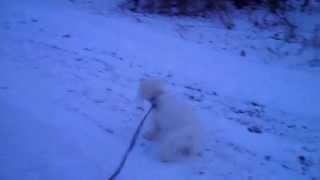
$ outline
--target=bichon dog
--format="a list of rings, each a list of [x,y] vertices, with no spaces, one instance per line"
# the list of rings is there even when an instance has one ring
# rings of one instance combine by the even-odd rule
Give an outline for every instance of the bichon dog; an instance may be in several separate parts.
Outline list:
[[[191,106],[185,102],[179,100],[173,95],[169,94],[165,87],[165,83],[163,81],[155,79],[150,79],[146,80],[141,80],[139,92],[140,97],[152,104],[154,107],[151,114],[150,129],[144,133],[144,139],[158,141],[160,146],[160,157],[161,161],[171,161],[175,160],[179,157],[186,156],[190,156],[196,154],[198,150],[200,141],[200,125]]]

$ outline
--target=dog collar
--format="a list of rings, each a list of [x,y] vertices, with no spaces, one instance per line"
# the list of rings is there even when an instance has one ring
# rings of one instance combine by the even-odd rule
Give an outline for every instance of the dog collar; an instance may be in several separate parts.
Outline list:
[[[159,98],[155,97],[151,97],[153,98],[150,98],[150,102],[153,108],[156,108],[158,106],[157,103],[157,99]]]

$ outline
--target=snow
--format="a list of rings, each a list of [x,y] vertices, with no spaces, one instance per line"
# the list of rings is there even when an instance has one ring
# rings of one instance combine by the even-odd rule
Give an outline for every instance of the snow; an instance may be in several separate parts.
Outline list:
[[[21,1],[0,1],[0,140],[1,144],[0,157],[0,180],[25,179],[106,179],[115,169],[127,147],[134,131],[145,111],[137,109],[136,95],[139,79],[154,76],[166,79],[170,85],[170,89],[189,101],[196,107],[205,127],[204,132],[204,144],[200,156],[179,162],[163,163],[157,159],[155,145],[140,138],[118,179],[284,179],[320,179],[320,110],[320,74],[319,67],[312,67],[307,64],[313,58],[319,57],[317,50],[309,48],[298,54],[301,47],[298,43],[287,43],[270,38],[274,32],[258,30],[244,21],[238,22],[236,30],[226,30],[216,21],[212,22],[198,18],[165,17],[156,15],[145,15],[122,11],[116,8],[117,1],[87,1],[39,0]],[[301,32],[308,34],[312,30],[306,22]],[[275,54],[270,52],[267,48],[281,53]],[[316,19],[318,14],[307,16]],[[245,51],[245,56],[240,55],[241,50]]]

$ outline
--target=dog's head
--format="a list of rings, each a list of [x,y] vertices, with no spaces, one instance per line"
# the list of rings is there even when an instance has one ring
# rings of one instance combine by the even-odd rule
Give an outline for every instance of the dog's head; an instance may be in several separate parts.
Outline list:
[[[163,80],[157,79],[145,79],[140,81],[139,94],[140,97],[150,102],[152,102],[152,100],[158,98],[158,97],[166,92],[165,82]]]

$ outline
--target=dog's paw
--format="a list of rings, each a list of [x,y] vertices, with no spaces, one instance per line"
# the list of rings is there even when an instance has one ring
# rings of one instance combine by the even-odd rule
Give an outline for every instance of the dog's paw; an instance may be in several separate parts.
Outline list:
[[[167,163],[171,162],[172,160],[173,162],[173,157],[167,153],[162,152],[161,151],[160,155],[159,159],[160,157],[160,162]]]
[[[169,163],[170,161],[171,160],[164,159],[160,159],[160,162],[165,163]]]
[[[159,155],[159,157],[160,161],[165,163],[172,162],[176,160],[176,153],[172,151],[172,148],[174,147],[164,147],[160,150]]]
[[[151,141],[155,140],[157,137],[157,133],[152,131],[148,131],[144,133],[143,136],[144,139]]]
[[[184,148],[180,148],[179,151],[183,156],[190,156],[194,153],[193,152],[192,148],[188,147],[182,147]]]

